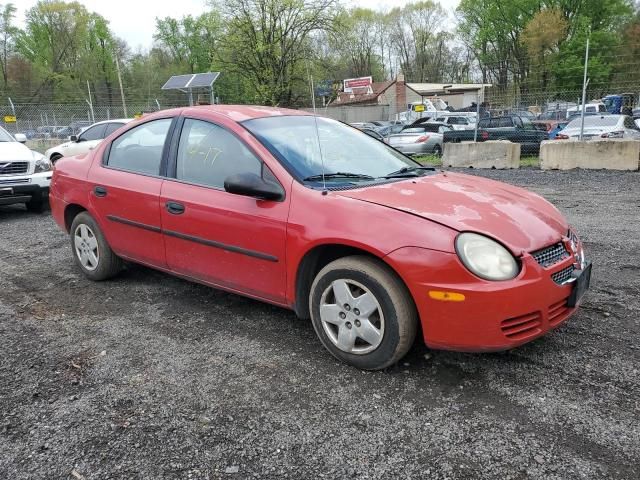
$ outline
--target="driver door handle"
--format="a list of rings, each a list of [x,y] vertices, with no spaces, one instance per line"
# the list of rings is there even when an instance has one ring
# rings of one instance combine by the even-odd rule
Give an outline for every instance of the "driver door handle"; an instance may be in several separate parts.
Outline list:
[[[171,214],[175,215],[179,215],[184,213],[185,209],[184,205],[181,204],[173,201],[167,201],[165,205],[167,211]]]

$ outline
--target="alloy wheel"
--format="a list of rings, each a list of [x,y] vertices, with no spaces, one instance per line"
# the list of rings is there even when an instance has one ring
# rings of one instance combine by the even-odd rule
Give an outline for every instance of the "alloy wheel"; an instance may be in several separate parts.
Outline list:
[[[369,353],[377,348],[383,340],[385,326],[384,317],[380,304],[373,293],[363,285],[353,280],[339,279],[332,282],[323,293],[320,302],[320,318],[324,331],[332,343],[343,352],[360,355]]]
[[[99,261],[99,252],[98,243],[95,235],[91,228],[85,224],[79,224],[74,233],[74,245],[76,254],[83,268],[92,271],[98,267]]]

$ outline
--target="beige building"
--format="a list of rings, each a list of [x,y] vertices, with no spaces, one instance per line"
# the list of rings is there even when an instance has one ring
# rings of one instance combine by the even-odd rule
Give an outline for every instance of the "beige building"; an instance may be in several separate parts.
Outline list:
[[[405,83],[403,75],[399,75],[394,81],[374,82],[370,88],[355,89],[352,93],[341,92],[336,99],[326,107],[318,111],[318,113],[349,123],[379,120],[392,120],[400,113],[406,111],[411,103],[418,102],[428,99],[439,98],[455,109],[470,107],[479,97],[482,102],[483,90],[492,84],[447,84],[425,83]]]

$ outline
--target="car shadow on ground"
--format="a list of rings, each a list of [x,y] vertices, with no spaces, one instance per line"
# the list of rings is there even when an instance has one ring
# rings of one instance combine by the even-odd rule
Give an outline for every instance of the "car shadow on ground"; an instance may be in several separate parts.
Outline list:
[[[115,279],[109,282],[123,282],[130,289],[161,284],[176,297],[162,307],[166,318],[174,318],[178,313],[182,319],[181,328],[189,327],[189,316],[193,319],[193,328],[200,330],[199,335],[210,335],[213,341],[217,331],[232,331],[245,336],[258,343],[265,341],[270,345],[280,345],[284,353],[287,345],[297,351],[304,351],[320,363],[317,368],[339,368],[345,373],[359,371],[355,368],[338,362],[326,351],[317,338],[310,320],[301,320],[292,311],[276,306],[180,278],[137,264],[127,264],[126,269]],[[396,364],[373,374],[382,380],[387,376],[403,376],[416,379],[428,379],[438,385],[439,390],[446,391],[472,384],[482,384],[483,373],[502,370],[531,362],[530,358],[543,355],[550,345],[547,336],[511,351],[484,353],[465,353],[429,349],[424,343],[420,327],[413,345],[407,355]],[[207,314],[208,309],[215,309],[216,314],[209,318],[210,323],[204,332],[201,321],[196,324],[195,319]],[[252,319],[259,319],[259,333],[253,328]],[[161,329],[170,335],[172,326],[166,325]],[[238,322],[237,317],[242,317],[243,322]],[[557,331],[548,335],[559,335]]]

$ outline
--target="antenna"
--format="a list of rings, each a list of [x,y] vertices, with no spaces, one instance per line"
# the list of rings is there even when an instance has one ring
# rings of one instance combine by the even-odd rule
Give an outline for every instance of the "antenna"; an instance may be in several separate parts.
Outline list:
[[[313,116],[314,120],[319,152],[320,154],[322,173],[321,171],[322,176],[323,188],[322,195],[326,195],[328,192],[326,186],[324,158],[322,150],[317,119],[316,107],[315,102],[315,93],[314,89],[313,78],[310,73],[308,61],[306,65],[309,79],[311,92],[313,111]]]

